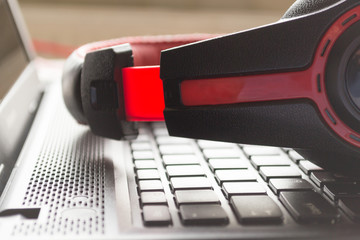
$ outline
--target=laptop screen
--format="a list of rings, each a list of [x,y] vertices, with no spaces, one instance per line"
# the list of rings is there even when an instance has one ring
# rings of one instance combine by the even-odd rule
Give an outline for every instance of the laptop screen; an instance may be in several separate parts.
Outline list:
[[[10,14],[9,7],[5,1],[0,0],[0,28],[2,33],[0,39],[0,102],[14,83],[18,78],[29,62],[29,60],[21,41],[20,36],[17,30],[14,20]]]
[[[17,159],[27,135],[36,112],[36,109],[39,103],[42,89],[41,84],[37,76],[35,66],[32,60],[31,42],[26,30],[19,8],[15,0],[0,0],[0,124],[0,194],[1,194],[14,167]]]

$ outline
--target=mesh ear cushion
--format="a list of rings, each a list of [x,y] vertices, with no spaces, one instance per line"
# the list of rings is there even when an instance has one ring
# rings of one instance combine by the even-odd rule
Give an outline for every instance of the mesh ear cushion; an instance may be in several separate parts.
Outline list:
[[[305,15],[316,12],[332,5],[342,1],[336,0],[297,0],[287,11],[282,18],[283,19],[297,17],[304,15]]]

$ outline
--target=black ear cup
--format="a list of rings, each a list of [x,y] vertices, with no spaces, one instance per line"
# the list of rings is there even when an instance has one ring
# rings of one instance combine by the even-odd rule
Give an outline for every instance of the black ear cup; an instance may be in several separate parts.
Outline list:
[[[315,12],[316,12],[339,2],[341,1],[337,0],[297,0],[287,11],[282,18],[284,19],[297,17]]]
[[[252,144],[281,146],[294,148],[307,159],[317,163],[325,169],[355,175],[360,167],[360,131],[354,131],[340,113],[329,100],[328,83],[326,67],[330,60],[329,56],[342,35],[348,40],[348,31],[360,35],[358,29],[352,30],[360,21],[360,0],[300,0],[295,2],[280,21],[263,27],[240,32],[162,52],[160,75],[164,83],[165,99],[165,119],[170,134],[177,136]],[[348,74],[348,81],[346,87],[350,97],[348,107],[360,112],[360,86],[359,47],[355,44],[355,48],[349,48],[350,54],[344,58],[352,64],[341,73]],[[205,96],[206,89],[216,89],[218,98],[211,101],[201,101],[197,104],[189,104],[189,96]],[[229,84],[226,90],[239,86],[231,101],[217,101],[223,96],[228,97],[231,93],[219,90],[225,82]],[[253,92],[247,96],[244,86],[249,86],[256,77],[264,79],[250,88]],[[276,83],[282,76],[289,82],[283,83],[276,87],[270,85]],[[197,84],[202,87],[201,91],[186,91]],[[265,91],[256,88],[262,84],[269,84]],[[337,60],[346,53],[340,50],[341,54],[333,54]],[[350,43],[356,43],[357,37],[350,36]],[[278,95],[269,98],[276,90],[280,90]],[[355,118],[359,127],[360,120],[355,113]],[[267,93],[266,98],[258,97],[262,93]],[[290,96],[290,88],[294,88],[294,95]],[[343,41],[347,47],[349,42]],[[293,77],[288,74],[298,75]],[[304,94],[300,93],[304,89]]]
[[[337,114],[341,119],[344,122],[352,129],[357,132],[360,132],[360,110],[359,106],[360,68],[359,50],[360,48],[360,22],[357,22],[347,29],[336,42],[333,47],[329,56],[326,71],[326,89],[332,106]]]
[[[65,104],[67,108],[71,114],[79,123],[83,124],[87,124],[87,120],[84,114],[82,105],[80,84],[81,78],[81,73],[84,59],[75,52],[66,60],[64,67],[62,79],[62,87],[63,97]]]
[[[82,106],[89,125],[93,133],[97,135],[118,140],[130,140],[135,138],[138,134],[137,123],[127,121],[125,112],[122,81],[122,76],[121,69],[125,67],[129,67],[133,66],[132,49],[129,43],[108,48],[106,48],[96,51],[90,52],[86,54],[82,70],[80,88],[81,86],[81,92]]]

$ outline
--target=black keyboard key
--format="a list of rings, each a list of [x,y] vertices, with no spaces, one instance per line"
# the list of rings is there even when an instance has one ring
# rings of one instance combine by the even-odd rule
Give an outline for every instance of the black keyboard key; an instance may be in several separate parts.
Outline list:
[[[167,226],[171,224],[171,218],[169,210],[167,206],[144,206],[143,209],[143,216],[144,224],[147,226]]]
[[[142,192],[140,196],[141,201],[142,205],[167,205],[167,201],[164,192]]]
[[[177,177],[188,177],[205,176],[205,173],[203,168],[199,165],[184,165],[182,166],[170,166],[166,167],[167,171],[168,178]]]
[[[223,225],[227,224],[229,220],[228,219],[227,215],[223,208],[219,205],[212,205],[208,204],[210,205],[181,205],[180,208],[180,213],[181,219],[184,225]]]
[[[149,139],[150,139],[148,135],[140,133],[139,134],[136,139],[131,141],[133,143],[141,142],[145,142],[149,143]]]
[[[360,197],[346,197],[348,198],[344,198],[340,199],[338,204],[341,209],[354,221],[359,222],[360,220]]]
[[[264,196],[260,195],[261,196],[235,196],[231,197],[231,204],[233,208],[239,222],[243,224],[276,224],[281,223],[283,219],[283,215],[278,205],[268,196]]]
[[[131,149],[134,151],[151,150],[151,144],[147,142],[135,142],[131,143]]]
[[[185,155],[164,155],[163,157],[163,161],[165,166],[174,165],[191,165],[191,164],[195,165],[199,164],[199,159],[195,156],[197,155],[187,155],[183,154]]]
[[[203,140],[198,140],[198,144],[201,149],[216,148],[233,148],[235,145],[236,144],[224,142],[213,141]]]
[[[209,162],[210,167],[213,172],[217,170],[234,169],[247,169],[248,167],[248,162],[241,159],[210,159]]]
[[[180,145],[160,145],[159,148],[161,154],[164,155],[169,155],[186,154],[192,154],[194,151],[192,146],[188,144],[182,144]]]
[[[152,151],[134,151],[132,154],[134,159],[137,160],[143,160],[150,159],[154,159],[154,155]]]
[[[276,195],[278,195],[283,191],[308,191],[313,189],[312,185],[307,181],[303,179],[300,179],[295,178],[291,179],[270,179],[269,184],[269,186],[273,191]]]
[[[274,155],[280,155],[281,150],[280,149],[276,147],[260,146],[255,146],[247,145],[243,147],[243,149],[244,153],[248,156],[256,156],[267,155],[265,156]]]
[[[169,136],[167,128],[163,127],[165,128],[155,128],[153,131],[154,135],[157,136]]]
[[[280,200],[295,219],[297,222],[305,224],[318,223],[335,223],[339,216],[336,209],[319,194],[315,192],[311,191],[305,192],[280,192]]]
[[[266,194],[266,191],[264,187],[260,184],[256,182],[225,182],[223,185],[223,190],[225,194],[226,197],[229,198],[234,195],[253,195]]]
[[[290,158],[293,162],[297,163],[301,160],[305,160],[304,159],[300,154],[293,150],[290,150],[288,153]]]
[[[216,180],[217,180],[220,185],[224,183],[225,182],[237,182],[252,181],[256,181],[256,175],[248,170],[217,170],[215,173]]]
[[[310,176],[310,178],[317,186],[322,188],[325,185],[323,184],[334,182],[336,181],[336,179],[332,173],[328,172],[312,172]]]
[[[139,181],[139,189],[141,192],[146,191],[163,191],[163,186],[161,181],[159,180],[142,180],[144,181]]]
[[[171,181],[171,187],[173,191],[182,190],[204,189],[212,189],[212,187],[211,183],[208,178],[204,177],[173,177],[175,178],[171,178],[170,183]]]
[[[142,170],[137,170],[137,176],[138,180],[155,180],[160,179],[160,174],[159,176],[158,170],[149,169],[146,169]]]
[[[319,171],[321,172],[312,172],[310,176],[310,178],[317,186],[322,188],[324,185],[329,183],[336,182],[349,182],[353,181],[349,178],[341,175],[337,175],[329,172],[323,171]]]
[[[189,190],[185,191],[176,191],[175,194],[176,203],[179,205],[188,204],[220,204],[220,201],[216,193],[212,190]]]
[[[165,136],[160,136],[156,138],[156,140],[159,145],[174,144],[185,144],[190,143],[190,140],[186,138],[175,137]]]
[[[307,160],[301,160],[303,161],[299,161],[299,166],[302,171],[306,174],[308,175],[312,172],[317,171],[323,171],[323,169],[315,164]]]
[[[329,183],[324,185],[324,192],[331,200],[335,201],[339,199],[340,198],[345,197],[360,196],[360,185],[352,183],[348,183],[344,182],[344,183],[339,182],[335,182],[333,183]]]
[[[151,125],[152,128],[155,129],[160,129],[158,128],[162,129],[166,129],[166,124],[163,122],[152,122]]]
[[[240,153],[236,149],[232,148],[230,149],[207,149],[203,150],[203,152],[204,156],[208,159],[219,158],[238,158],[240,157]]]
[[[255,167],[258,171],[260,167],[267,166],[290,166],[290,161],[286,158],[282,156],[255,156],[251,157],[251,162],[254,167]]]
[[[292,167],[261,167],[260,170],[260,174],[264,180],[268,182],[271,178],[301,178],[301,174],[300,173],[296,168]]]
[[[136,169],[157,169],[157,166],[155,161],[153,160],[135,160],[134,163]]]

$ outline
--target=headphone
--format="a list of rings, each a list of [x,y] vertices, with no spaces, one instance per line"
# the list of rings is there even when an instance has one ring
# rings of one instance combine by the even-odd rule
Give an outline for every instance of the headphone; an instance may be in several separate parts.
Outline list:
[[[360,165],[360,2],[356,0],[297,0],[278,22],[257,28],[221,36],[207,34],[125,38],[89,44],[79,48],[66,61],[62,82],[65,104],[78,122],[88,124],[95,134],[116,139],[131,139],[137,136],[137,122],[165,120],[170,135],[185,137],[251,144],[269,145],[293,148],[304,157],[329,170],[357,176]]]

